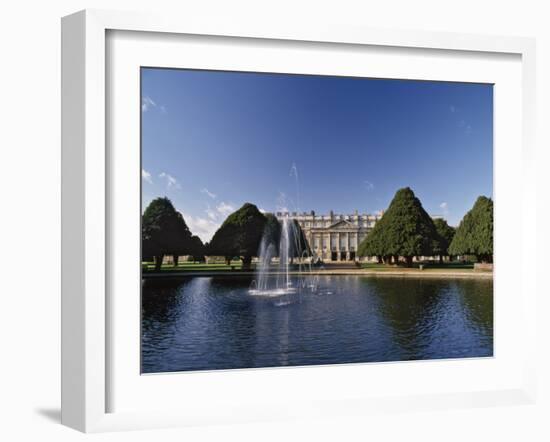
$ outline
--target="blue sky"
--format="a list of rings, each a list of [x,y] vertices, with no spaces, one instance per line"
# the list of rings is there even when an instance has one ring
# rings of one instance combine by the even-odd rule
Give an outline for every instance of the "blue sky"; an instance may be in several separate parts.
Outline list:
[[[373,213],[387,208],[397,189],[410,186],[429,213],[443,215],[451,225],[457,225],[479,195],[492,197],[493,95],[492,85],[440,82],[202,71],[142,68],[142,195],[143,209],[155,197],[168,196],[184,217],[191,230],[206,242],[229,214],[247,201],[266,211],[287,208],[291,210],[344,213]]]

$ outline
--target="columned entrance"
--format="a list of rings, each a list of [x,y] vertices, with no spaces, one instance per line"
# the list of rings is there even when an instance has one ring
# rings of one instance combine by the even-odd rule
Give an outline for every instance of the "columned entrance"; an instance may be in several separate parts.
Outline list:
[[[360,215],[356,212],[354,215],[322,216],[318,216],[312,212],[309,214],[305,213],[299,214],[292,214],[292,218],[298,221],[303,230],[312,252],[320,259],[333,262],[354,262],[357,258],[357,249],[360,243],[366,236],[368,232],[367,223],[367,217],[369,221],[371,228],[377,218],[369,215]],[[290,215],[289,214],[277,213],[277,218],[281,219]]]

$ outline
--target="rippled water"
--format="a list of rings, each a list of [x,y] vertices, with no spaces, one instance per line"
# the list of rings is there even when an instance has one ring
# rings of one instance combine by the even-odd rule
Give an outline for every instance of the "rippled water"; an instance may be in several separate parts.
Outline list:
[[[148,280],[143,283],[142,300],[142,373],[178,371],[390,361],[493,356],[493,285],[491,280],[384,278],[348,276],[322,276],[316,293],[309,291],[276,297],[253,296],[248,292],[251,278],[214,276],[158,281]]]

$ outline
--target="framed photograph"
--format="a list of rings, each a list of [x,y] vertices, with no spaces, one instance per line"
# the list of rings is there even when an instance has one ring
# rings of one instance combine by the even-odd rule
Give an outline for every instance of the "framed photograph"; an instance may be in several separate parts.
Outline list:
[[[533,402],[536,390],[533,361],[537,286],[526,275],[535,240],[535,177],[530,173],[534,154],[534,43],[532,39],[319,26],[296,28],[258,23],[224,23],[103,11],[85,11],[63,18],[62,351],[62,422],[85,432],[325,416],[404,410],[468,407]]]

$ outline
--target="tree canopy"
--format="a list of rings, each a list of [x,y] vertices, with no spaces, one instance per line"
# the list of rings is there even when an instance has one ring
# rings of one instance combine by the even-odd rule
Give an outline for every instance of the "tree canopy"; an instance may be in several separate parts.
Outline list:
[[[426,255],[432,255],[437,244],[438,236],[433,220],[423,208],[421,203],[410,188],[406,187],[398,190],[385,213],[358,248],[358,255],[363,256],[401,256],[406,258],[407,265],[411,266],[413,256]]]
[[[492,262],[493,256],[493,200],[484,196],[479,196],[473,207],[464,217],[457,228],[456,233],[449,247],[449,253],[453,255],[475,255],[479,261],[486,262]]]
[[[297,220],[291,219],[281,221],[274,215],[269,213],[264,215],[266,217],[266,221],[259,251],[257,256],[267,257],[268,260],[276,256],[281,257],[281,250],[282,237],[285,230],[285,223],[288,229],[288,254],[286,257],[292,262],[293,258],[301,258],[305,256],[311,256],[311,250],[305,234]]]
[[[290,245],[289,256],[292,257],[296,257],[300,258],[304,256],[310,256],[312,255],[310,247],[304,232],[297,220],[292,220],[292,227],[289,231],[290,235],[289,241]]]
[[[243,262],[243,267],[249,267],[253,256],[257,255],[258,250],[266,222],[266,218],[258,209],[255,205],[246,202],[242,207],[235,212],[229,215],[225,221],[215,233],[209,244],[207,253],[210,255],[224,256],[228,260],[235,256],[239,256]]]
[[[281,233],[281,225],[279,221],[274,214],[269,213],[264,215],[266,219],[263,236],[267,246],[270,244],[274,247],[274,256],[278,256],[279,254],[280,239]]]
[[[198,236],[194,235],[190,237],[191,243],[191,245],[189,253],[193,258],[193,260],[198,261],[203,261],[204,259],[205,251],[205,247],[202,241]]]
[[[142,215],[142,259],[147,259],[154,258],[157,270],[159,271],[164,255],[172,255],[176,256],[190,253],[192,248],[192,235],[183,217],[174,207],[169,199],[165,197],[153,199]]]
[[[358,256],[377,256],[379,257],[388,255],[385,245],[383,243],[383,223],[384,215],[375,225],[371,232],[367,234],[366,238],[361,242],[358,248]]]
[[[448,250],[450,244],[455,234],[455,227],[449,226],[445,219],[439,218],[433,220],[436,230],[438,237],[438,239],[434,248],[434,255],[445,256],[449,255]]]

